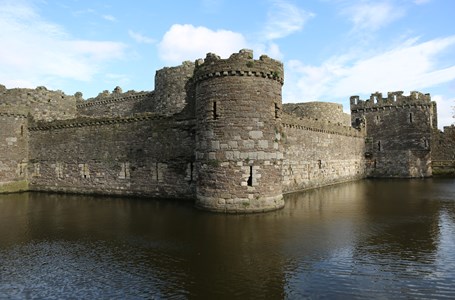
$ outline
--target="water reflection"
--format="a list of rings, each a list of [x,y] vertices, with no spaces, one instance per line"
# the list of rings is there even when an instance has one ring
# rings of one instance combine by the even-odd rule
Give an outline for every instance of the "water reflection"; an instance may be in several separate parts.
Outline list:
[[[455,179],[431,179],[427,180],[392,180],[355,182],[286,196],[286,208],[276,212],[253,215],[226,215],[207,213],[193,209],[191,203],[133,199],[29,193],[0,196],[0,294],[12,298],[212,298],[300,298],[304,297],[341,298],[434,298],[455,297]]]

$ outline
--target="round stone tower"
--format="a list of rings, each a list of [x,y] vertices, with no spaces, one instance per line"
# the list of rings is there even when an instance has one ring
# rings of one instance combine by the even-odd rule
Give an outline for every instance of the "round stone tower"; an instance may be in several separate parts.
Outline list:
[[[281,182],[281,174],[283,154],[281,143],[281,113],[282,103],[281,90],[283,82],[283,67],[282,63],[262,55],[259,60],[254,60],[252,50],[242,50],[227,59],[221,59],[217,56],[209,53],[205,59],[197,61],[194,76],[197,120],[196,141],[197,198],[196,203],[198,208],[229,213],[258,212],[274,210],[284,206]]]
[[[194,70],[194,63],[185,60],[181,65],[174,67],[167,67],[157,71],[155,77],[155,88],[152,106],[151,110],[163,114],[170,115],[181,112],[191,100],[187,98],[193,93],[189,91],[188,80],[192,77]]]

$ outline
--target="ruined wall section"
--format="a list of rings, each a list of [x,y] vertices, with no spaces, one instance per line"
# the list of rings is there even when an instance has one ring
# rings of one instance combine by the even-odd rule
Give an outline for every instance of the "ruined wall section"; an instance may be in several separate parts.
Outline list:
[[[4,86],[0,85],[0,109],[4,111],[15,112],[21,114],[26,114],[30,113],[36,120],[43,120],[50,121],[58,119],[70,119],[76,117],[76,96],[69,96],[60,91],[50,91],[43,87],[38,87],[35,89],[21,89],[17,88],[13,89],[6,89]]]
[[[276,209],[284,206],[281,181],[282,147],[279,141],[279,133],[281,129],[281,89],[283,81],[283,64],[264,55],[258,60],[254,60],[252,50],[242,50],[227,59],[220,59],[217,55],[208,54],[204,61],[198,61],[195,72],[196,94],[196,115],[197,129],[196,142],[197,196],[196,205],[207,210],[227,212],[256,212]]]
[[[77,107],[78,115],[82,117],[88,116],[91,117],[123,117],[138,113],[148,112],[150,111],[149,107],[153,97],[153,92],[142,92],[130,91],[123,93],[119,87],[116,87],[112,93],[105,91],[94,98],[78,102]]]
[[[432,166],[434,175],[451,175],[455,174],[455,125],[445,126],[443,132],[436,130],[434,132],[432,142],[432,152],[431,156],[432,160]]]
[[[80,116],[103,117],[117,117],[150,112],[162,115],[169,116],[180,113],[187,107],[186,115],[194,117],[194,92],[193,85],[191,80],[194,72],[195,64],[190,62],[184,62],[182,65],[174,67],[166,67],[156,72],[155,79],[155,90],[151,92],[142,92],[130,91],[123,93],[121,87],[116,87],[112,92],[106,91],[100,93],[97,97],[78,102],[77,107]]]
[[[304,103],[289,103],[283,104],[283,111],[288,114],[293,115],[300,118],[308,118],[325,121],[336,124],[340,124],[346,126],[351,126],[351,118],[350,114],[344,113],[342,105],[337,103],[323,102],[306,102]]]
[[[403,96],[403,91],[388,93],[388,98],[382,98],[382,93],[373,93],[369,100],[363,101],[357,96],[351,96],[351,113],[353,126],[365,126],[367,131],[367,144],[366,155],[368,159],[369,174],[373,177],[426,177],[432,175],[431,162],[431,142],[433,129],[437,128],[436,103],[431,101],[430,95],[412,91],[410,96]]]
[[[355,129],[350,126],[341,125],[318,119],[301,118],[291,115],[283,114],[283,133],[282,140],[284,144],[284,155],[282,173],[283,192],[287,193],[312,188],[343,182],[361,179],[366,176],[364,155],[365,149],[365,131]]]
[[[29,144],[28,137],[27,122],[27,115],[8,112],[0,110],[0,193],[23,191],[28,190],[27,179],[28,145]]]
[[[36,191],[50,191],[80,193],[149,196],[160,198],[169,198],[192,199],[194,195],[194,122],[163,117],[152,114],[143,114],[130,117],[108,118],[80,118],[72,120],[47,123],[39,122],[30,125],[30,155],[29,171],[30,189]]]

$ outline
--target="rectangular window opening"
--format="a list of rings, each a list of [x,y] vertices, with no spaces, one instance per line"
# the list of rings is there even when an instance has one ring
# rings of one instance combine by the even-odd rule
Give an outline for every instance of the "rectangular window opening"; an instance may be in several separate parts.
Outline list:
[[[219,116],[218,114],[217,107],[217,103],[215,100],[213,103],[213,119],[216,120],[217,120]]]
[[[318,165],[319,169],[322,169],[322,160],[318,160]]]
[[[409,120],[412,125],[413,122],[413,115],[411,112],[409,115]]]
[[[381,149],[381,143],[379,140],[377,144],[378,146],[378,150],[380,153]]]
[[[248,186],[253,186],[253,166],[250,166],[250,173],[247,183]]]
[[[128,175],[128,171],[127,169],[129,168],[129,164],[127,163],[123,163],[124,167],[123,165],[123,174],[124,178],[128,178],[129,177]]]
[[[20,130],[20,135],[23,136],[24,130],[24,128],[22,124]]]
[[[190,162],[190,182],[193,182],[193,176],[194,166],[193,162]]]

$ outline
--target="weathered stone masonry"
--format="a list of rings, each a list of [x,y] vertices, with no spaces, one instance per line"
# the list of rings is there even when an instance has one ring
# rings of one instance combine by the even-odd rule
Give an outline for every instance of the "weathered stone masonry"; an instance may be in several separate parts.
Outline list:
[[[432,137],[437,126],[436,103],[431,100],[430,95],[416,92],[412,92],[410,96],[403,96],[403,91],[389,93],[387,98],[383,98],[381,93],[375,93],[366,101],[361,100],[356,96],[351,96],[351,114],[354,126],[365,126],[367,131],[366,144],[366,155],[369,175],[375,177],[427,177],[432,175],[431,156]]]
[[[225,60],[211,53],[204,59],[156,71],[154,91],[123,91],[118,87],[111,93],[106,90],[93,99],[83,100],[80,93],[70,96],[40,87],[34,90],[0,88],[0,192],[40,191],[143,196],[192,200],[198,208],[222,212],[258,212],[277,209],[284,206],[282,194],[367,177],[423,177],[431,175],[432,151],[447,162],[445,146],[455,146],[449,134],[436,132],[436,106],[428,96],[416,92],[405,98],[401,92],[390,94],[386,100],[379,94],[373,94],[370,100],[362,101],[355,97],[351,98],[352,124],[340,104],[315,102],[283,105],[281,95],[284,78],[282,63],[263,55],[255,61],[251,50],[242,50]]]

